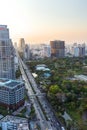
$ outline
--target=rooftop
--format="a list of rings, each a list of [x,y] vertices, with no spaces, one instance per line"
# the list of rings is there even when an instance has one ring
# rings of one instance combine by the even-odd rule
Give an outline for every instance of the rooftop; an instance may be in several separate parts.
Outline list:
[[[87,81],[87,76],[85,75],[75,75],[74,77],[78,80]]]
[[[10,126],[13,124],[17,125],[17,130],[29,130],[28,124],[28,120],[26,118],[22,118],[20,117],[7,115],[7,116],[0,120],[0,126],[2,123],[5,127],[6,122],[8,124],[9,122]]]
[[[45,64],[38,64],[40,65],[36,65],[36,70],[49,71],[51,70],[48,68],[47,67]]]
[[[46,65],[44,64],[40,64],[36,65],[36,67],[46,67]]]
[[[23,82],[15,80],[8,79],[2,78],[0,78],[0,87],[4,86],[5,87],[10,88],[14,88],[19,85],[22,84],[23,84]]]
[[[0,82],[4,83],[5,82],[10,80],[7,79],[0,79]]]

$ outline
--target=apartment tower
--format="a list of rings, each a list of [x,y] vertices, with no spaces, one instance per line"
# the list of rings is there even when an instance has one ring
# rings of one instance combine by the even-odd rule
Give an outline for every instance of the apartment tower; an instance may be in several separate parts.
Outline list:
[[[62,58],[66,57],[65,56],[65,42],[64,41],[56,40],[54,41],[50,41],[51,51],[51,57]]]

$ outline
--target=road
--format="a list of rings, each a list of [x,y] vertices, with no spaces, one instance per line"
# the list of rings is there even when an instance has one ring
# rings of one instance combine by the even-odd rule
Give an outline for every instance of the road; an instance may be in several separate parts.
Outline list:
[[[20,69],[22,74],[22,78],[23,78],[23,80],[25,81],[25,86],[26,86],[26,88],[28,90],[28,95],[29,95],[29,97],[31,97],[32,96],[32,98],[30,98],[34,105],[34,107],[37,115],[37,117],[39,120],[40,121],[41,130],[62,130],[62,127],[59,121],[56,119],[56,117],[55,117],[54,113],[51,107],[50,106],[49,102],[47,100],[43,94],[43,93],[42,94],[38,87],[38,88],[34,78],[31,73],[30,70],[27,68],[26,64],[21,60],[21,58],[18,56],[19,60]],[[46,115],[47,116],[48,120],[46,118],[41,108],[41,106],[40,105],[39,102],[41,103],[43,110],[45,111]],[[36,94],[37,96],[32,96],[31,96]],[[39,97],[38,95],[40,95]],[[39,98],[37,99],[37,97]],[[40,101],[38,102],[38,100]],[[41,96],[42,95],[42,96]]]
[[[47,122],[41,109],[37,100],[35,96],[32,98],[30,98],[30,99],[34,106],[37,117],[39,119],[40,123],[41,130],[49,130]],[[21,59],[19,61],[20,68],[22,75],[23,80],[27,81],[25,83],[26,88],[28,91],[28,95],[29,97],[34,94],[34,93],[29,82],[27,77],[25,71],[22,66]]]

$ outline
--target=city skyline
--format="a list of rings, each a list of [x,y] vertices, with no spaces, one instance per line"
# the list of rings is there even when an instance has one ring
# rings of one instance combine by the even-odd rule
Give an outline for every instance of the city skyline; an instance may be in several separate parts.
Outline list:
[[[1,0],[0,16],[1,16],[0,20],[0,24],[3,24],[8,25],[8,26],[10,30],[10,34],[13,41],[17,41],[20,39],[18,38],[24,37],[25,41],[28,43],[39,43],[48,42],[51,40],[55,40],[57,39],[66,41],[66,43],[71,43],[78,42],[82,43],[83,42],[87,42],[87,36],[86,38],[87,31],[87,27],[86,22],[87,24],[87,18],[86,14],[87,10],[87,0],[66,0],[68,1],[62,0],[36,0],[38,1],[32,0],[14,0],[16,1],[8,0],[3,0],[2,2]]]

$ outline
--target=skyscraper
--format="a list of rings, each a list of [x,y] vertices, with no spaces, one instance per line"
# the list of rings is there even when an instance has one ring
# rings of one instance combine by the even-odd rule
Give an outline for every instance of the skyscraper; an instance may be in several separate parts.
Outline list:
[[[61,58],[65,57],[65,42],[64,41],[56,40],[54,41],[50,41],[51,51],[51,57]]]
[[[24,57],[27,61],[28,60],[30,59],[30,49],[29,44],[25,44]]]
[[[14,51],[11,39],[9,37],[9,30],[6,25],[0,25],[0,78],[5,78],[14,79],[15,78],[14,65]]]
[[[18,51],[23,53],[25,49],[25,42],[24,38],[20,38],[20,40],[18,46]]]

